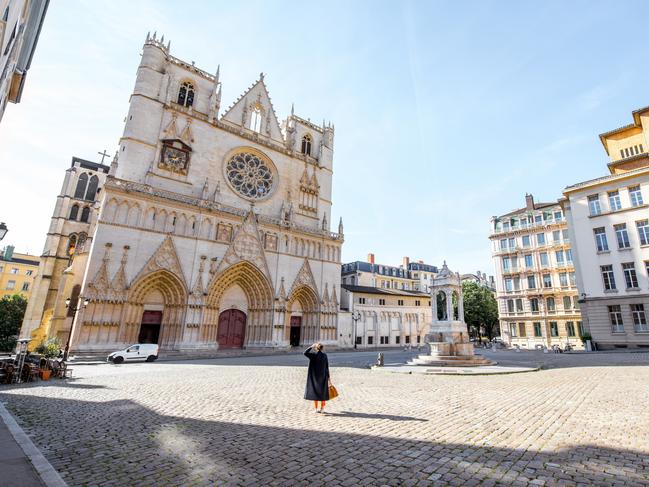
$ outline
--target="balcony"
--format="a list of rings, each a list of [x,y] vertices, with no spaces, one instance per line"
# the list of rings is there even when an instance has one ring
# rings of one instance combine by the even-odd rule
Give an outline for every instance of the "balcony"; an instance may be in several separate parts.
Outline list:
[[[494,251],[493,255],[502,255],[516,253],[520,251],[522,247],[516,246],[512,247],[499,248],[498,250]]]
[[[527,230],[536,229],[553,225],[565,224],[566,221],[565,218],[556,219],[552,218],[541,222],[536,222],[511,226],[505,229],[501,226],[492,231],[491,235],[505,234],[513,232]]]

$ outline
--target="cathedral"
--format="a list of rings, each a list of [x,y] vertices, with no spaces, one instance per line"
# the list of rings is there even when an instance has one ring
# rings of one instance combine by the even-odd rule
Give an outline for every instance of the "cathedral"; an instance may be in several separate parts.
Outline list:
[[[109,167],[77,159],[68,171],[54,211],[43,256],[51,262],[40,270],[21,333],[37,342],[56,336],[64,345],[70,336],[72,353],[113,350],[134,343],[158,343],[162,350],[210,350],[264,347],[283,349],[318,341],[337,344],[343,232],[342,219],[335,233],[330,230],[331,223],[334,125],[315,124],[292,113],[279,123],[262,74],[229,108],[221,110],[221,73],[211,74],[170,55],[170,46],[155,36],[146,38],[118,151]]]

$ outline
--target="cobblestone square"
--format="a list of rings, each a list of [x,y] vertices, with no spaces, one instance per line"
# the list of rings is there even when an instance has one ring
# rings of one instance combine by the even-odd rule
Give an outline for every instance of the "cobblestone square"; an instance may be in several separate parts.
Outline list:
[[[649,485],[649,353],[551,356],[530,352],[518,354],[500,353],[501,363],[543,363],[544,371],[500,376],[455,377],[393,374],[371,371],[361,365],[372,358],[366,353],[331,353],[332,377],[342,397],[328,403],[326,415],[315,414],[311,405],[302,399],[306,370],[304,358],[298,355],[140,364],[76,366],[74,379],[0,388],[0,399],[70,486],[201,486],[291,486],[574,485]],[[401,359],[389,352],[385,361]]]

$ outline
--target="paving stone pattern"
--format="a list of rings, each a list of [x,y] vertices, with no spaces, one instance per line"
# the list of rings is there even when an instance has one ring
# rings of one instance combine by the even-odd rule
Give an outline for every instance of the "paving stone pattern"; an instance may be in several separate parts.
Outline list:
[[[76,367],[76,380],[1,388],[0,398],[70,486],[426,486],[441,485],[636,486],[649,484],[649,354],[639,353],[584,360],[587,366],[579,367],[579,357],[566,359],[567,366],[532,373],[503,376],[454,377],[389,374],[351,367],[332,367],[332,376],[341,396],[328,404],[329,414],[319,415],[302,399],[306,369],[296,365],[281,365],[281,359],[200,361]]]

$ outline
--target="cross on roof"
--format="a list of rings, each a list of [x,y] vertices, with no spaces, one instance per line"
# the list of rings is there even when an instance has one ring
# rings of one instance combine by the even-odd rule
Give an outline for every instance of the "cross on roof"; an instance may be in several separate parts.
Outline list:
[[[110,157],[109,156],[108,152],[107,154],[105,148],[102,154],[102,152],[98,152],[98,154],[102,156],[101,163],[102,165],[104,161],[105,156],[106,157]]]

